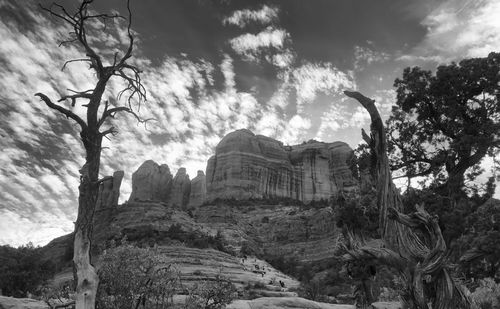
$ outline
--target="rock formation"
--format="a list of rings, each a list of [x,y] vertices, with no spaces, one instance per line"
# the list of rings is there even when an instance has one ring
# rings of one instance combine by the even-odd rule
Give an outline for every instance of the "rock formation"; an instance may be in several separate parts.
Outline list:
[[[121,183],[123,179],[124,175],[124,171],[117,171],[113,173],[113,176],[108,178],[101,183],[99,188],[98,199],[96,203],[96,211],[98,211],[106,208],[115,207],[119,204],[118,203],[120,192]]]
[[[196,177],[191,180],[191,190],[189,198],[189,205],[188,205],[190,208],[197,207],[204,203],[206,199],[206,177],[203,171],[199,170]]]
[[[177,173],[172,182],[170,202],[171,206],[182,209],[186,209],[188,204],[190,195],[191,187],[191,183],[188,175],[185,168],[180,168]]]
[[[160,165],[151,160],[146,160],[132,176],[132,192],[129,201],[151,201],[168,202],[170,198],[172,187],[172,175],[169,168],[166,164]]]
[[[93,251],[96,252],[99,249],[96,245],[106,240],[107,229],[115,214],[118,204],[120,193],[120,188],[124,175],[124,171],[115,171],[113,176],[109,177],[100,184],[99,190],[93,221],[94,226],[93,239]]]
[[[323,199],[327,200],[358,190],[358,183],[353,177],[348,164],[352,158],[353,152],[349,146],[342,142],[327,143],[312,141],[294,146],[285,146],[279,141],[260,135],[254,135],[251,131],[243,129],[235,131],[225,136],[217,146],[215,155],[209,159],[207,166],[207,197],[209,201],[218,198],[232,198],[239,199],[273,197],[279,197],[296,199],[306,203]]]

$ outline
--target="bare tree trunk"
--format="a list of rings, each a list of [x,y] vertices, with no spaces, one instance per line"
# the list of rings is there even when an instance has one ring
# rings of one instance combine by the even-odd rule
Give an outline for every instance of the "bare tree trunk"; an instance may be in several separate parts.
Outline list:
[[[81,135],[87,153],[86,162],[80,171],[81,175],[81,182],[79,188],[79,201],[78,214],[75,228],[74,251],[74,255],[73,260],[75,268],[75,277],[77,295],[76,304],[76,309],[94,309],[96,298],[99,279],[96,271],[92,263],[91,250],[92,232],[92,222],[98,195],[99,185],[98,175],[99,175],[100,158],[102,138],[98,131],[91,134],[83,131]]]
[[[67,60],[63,66],[63,70],[68,63],[81,62],[87,62],[91,71],[96,75],[97,82],[94,88],[82,91],[70,90],[71,94],[63,95],[57,102],[70,102],[73,108],[78,102],[85,101],[83,106],[87,108],[85,120],[68,108],[53,102],[43,93],[35,93],[50,108],[75,121],[81,127],[80,136],[86,152],[85,164],[80,171],[79,202],[77,219],[75,226],[73,262],[77,296],[76,303],[76,309],[94,309],[99,279],[91,258],[91,248],[93,220],[100,184],[99,174],[102,138],[117,133],[113,126],[101,130],[109,118],[114,118],[117,113],[124,112],[132,115],[140,122],[145,122],[133,111],[131,99],[135,96],[139,107],[141,102],[146,100],[146,91],[142,83],[140,75],[141,71],[135,66],[126,62],[132,57],[134,41],[131,29],[132,17],[130,6],[130,0],[127,0],[128,21],[127,32],[129,43],[126,51],[115,53],[110,65],[105,65],[103,61],[106,57],[102,54],[89,43],[87,30],[88,24],[97,21],[105,25],[107,21],[124,18],[117,14],[95,14],[89,7],[95,0],[83,0],[74,14],[70,14],[62,5],[54,3],[48,8],[40,6],[46,11],[73,29],[68,40],[62,41],[60,45],[69,44],[76,44],[84,54],[86,58]],[[128,93],[127,106],[111,106],[108,101],[101,102],[107,83],[112,77],[116,77],[125,82],[125,87],[118,94],[118,101],[124,93]],[[98,112],[100,107],[104,107],[102,112]]]

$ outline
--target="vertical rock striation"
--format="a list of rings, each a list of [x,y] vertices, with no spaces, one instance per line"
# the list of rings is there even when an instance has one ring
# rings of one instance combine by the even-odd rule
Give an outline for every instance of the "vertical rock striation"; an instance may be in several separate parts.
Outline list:
[[[323,199],[327,200],[359,190],[357,182],[354,178],[349,167],[349,163],[353,156],[353,151],[347,144],[342,142],[326,143],[313,141],[293,146],[285,146],[280,142],[271,138],[254,134],[250,131],[245,129],[235,131],[225,136],[217,146],[215,155],[209,159],[207,166],[207,200],[213,200],[219,198],[232,198],[239,199],[273,197],[281,197],[297,199],[307,203]]]
[[[312,140],[299,145],[287,146],[272,138],[253,134],[250,130],[242,129],[227,134],[216,147],[215,155],[208,159],[206,177],[202,170],[191,182],[185,168],[180,168],[174,179],[167,165],[160,165],[150,160],[144,162],[132,176],[132,192],[129,201],[141,201],[164,202],[173,207],[184,209],[198,207],[206,201],[212,201],[216,199],[283,198],[290,198],[308,203],[314,201],[335,199],[341,196],[359,194],[359,185],[350,168],[353,157],[353,150],[344,142],[325,143]]]
[[[172,182],[172,188],[170,200],[170,205],[176,208],[186,209],[189,202],[190,193],[191,189],[191,183],[188,175],[185,168],[180,168],[177,173]]]
[[[191,188],[188,207],[191,208],[197,207],[203,204],[206,199],[206,177],[203,171],[199,170],[196,177],[191,180]]]
[[[93,238],[93,244],[92,249],[95,253],[97,249],[97,246],[106,240],[106,234],[108,230],[109,224],[112,220],[118,206],[121,185],[124,175],[124,171],[115,171],[112,176],[101,182],[99,189],[93,220],[94,229]]]

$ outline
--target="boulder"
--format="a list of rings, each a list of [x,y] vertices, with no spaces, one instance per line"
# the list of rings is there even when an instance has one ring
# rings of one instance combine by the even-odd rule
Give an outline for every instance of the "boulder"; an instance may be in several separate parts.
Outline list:
[[[160,165],[151,160],[147,160],[139,167],[137,171],[132,174],[132,192],[129,201],[152,201],[167,202],[169,201],[172,188],[172,175],[169,168],[166,164]]]
[[[371,305],[371,308],[376,309],[399,309],[403,308],[401,303],[399,302],[376,302]]]
[[[14,298],[10,297],[0,296],[0,309],[50,309],[50,308],[45,302],[27,298]]]
[[[269,308],[278,309],[298,308],[307,309],[355,309],[355,305],[347,305],[333,304],[317,302],[310,300],[298,297],[264,297],[251,300],[237,300],[233,302],[226,307],[228,309],[265,309]]]
[[[199,206],[203,204],[206,199],[206,177],[203,171],[199,170],[196,177],[191,180],[191,189],[189,199],[189,208],[194,208]]]
[[[170,205],[175,208],[186,209],[188,204],[190,195],[191,187],[191,182],[185,168],[180,168],[177,173],[172,182],[170,202]]]

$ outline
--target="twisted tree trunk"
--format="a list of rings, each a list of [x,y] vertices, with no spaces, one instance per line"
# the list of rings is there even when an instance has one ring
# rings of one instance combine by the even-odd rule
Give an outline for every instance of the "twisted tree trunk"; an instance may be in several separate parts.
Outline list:
[[[358,245],[352,247],[343,257],[345,261],[373,261],[390,266],[398,271],[406,285],[401,297],[404,307],[414,309],[428,309],[431,302],[433,309],[464,308],[470,308],[470,301],[465,295],[461,286],[451,277],[447,260],[447,249],[436,217],[429,215],[422,206],[417,206],[416,212],[410,215],[402,214],[402,202],[399,192],[392,182],[388,157],[385,131],[382,120],[375,106],[374,101],[357,92],[343,91],[346,95],[357,100],[369,112],[371,119],[371,137],[363,131],[363,137],[371,147],[376,167],[377,193],[377,204],[379,212],[379,227],[383,245],[375,246],[357,241]]]

